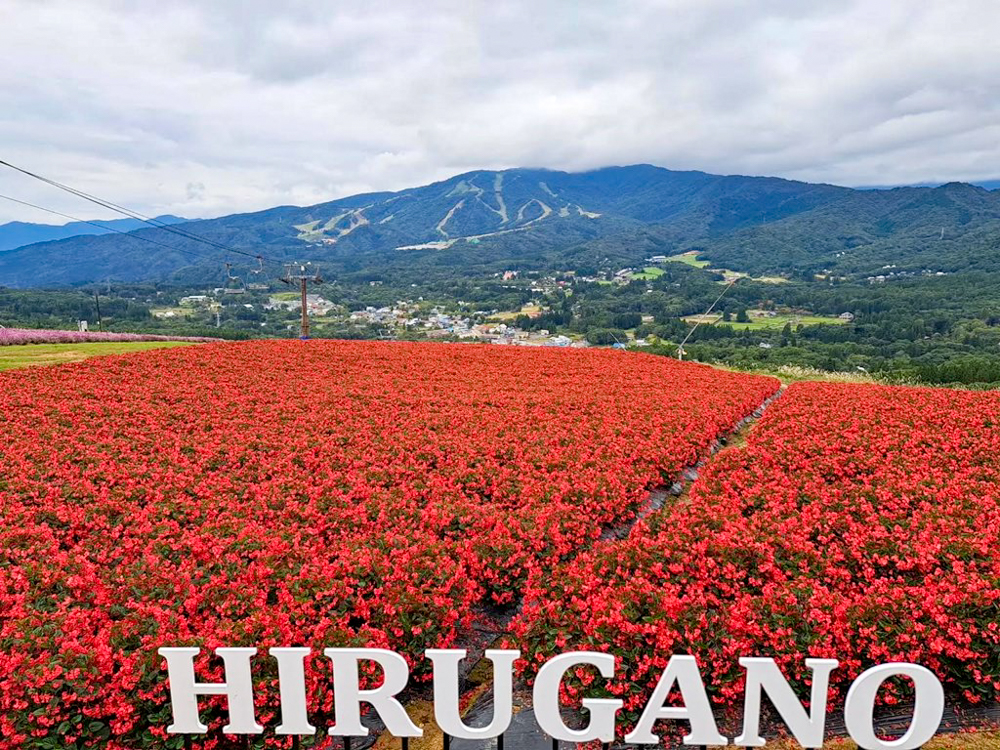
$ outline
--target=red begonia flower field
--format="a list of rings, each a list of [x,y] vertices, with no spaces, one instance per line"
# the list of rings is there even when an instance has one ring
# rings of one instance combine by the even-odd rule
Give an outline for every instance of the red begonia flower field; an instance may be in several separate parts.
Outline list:
[[[672,482],[726,432],[779,389],[777,380],[622,352],[363,342],[261,341],[190,347],[3,373],[0,382],[0,747],[163,747],[170,713],[159,646],[368,646],[392,648],[414,658],[428,647],[460,643],[478,606],[549,595],[556,573],[567,578],[556,593],[577,619],[559,621],[559,641],[598,640],[631,656],[660,644],[732,650],[705,605],[717,598],[738,645],[763,641],[785,651],[824,649],[825,639],[847,638],[852,627],[865,631],[852,645],[862,660],[883,627],[898,628],[893,648],[925,626],[936,637],[963,641],[926,647],[958,662],[976,661],[993,634],[970,625],[950,634],[933,617],[957,607],[970,624],[993,599],[982,543],[965,537],[963,528],[995,529],[992,499],[975,479],[989,470],[985,439],[994,402],[985,396],[974,411],[978,432],[930,429],[923,395],[888,427],[920,417],[919,431],[881,436],[870,421],[887,402],[876,396],[843,413],[844,392],[805,393],[822,412],[812,415],[807,402],[784,424],[772,417],[754,445],[754,461],[728,478],[724,461],[684,511],[665,513],[648,550],[621,543],[657,590],[641,592],[622,578],[615,545],[586,556],[603,529],[634,520],[649,490]],[[838,596],[848,580],[895,591],[913,615]],[[317,725],[331,712],[327,665],[310,668],[311,706]],[[273,670],[260,658],[259,719],[269,725],[277,702]],[[593,576],[612,578],[606,598],[585,605],[598,608],[622,601],[603,630],[579,606],[604,585]],[[833,436],[837,414],[857,456],[822,455],[822,435]],[[958,469],[964,474],[944,499],[922,483],[918,500],[904,478],[915,470],[920,481],[941,483]],[[809,524],[829,512],[830,551],[817,559]],[[535,600],[526,614],[526,639],[540,649],[545,609]],[[810,463],[795,443],[805,432],[820,453],[813,475],[785,472]],[[212,730],[204,748],[219,743],[222,699],[203,700]],[[879,561],[858,568],[846,541],[857,533]],[[886,476],[866,495],[861,482],[872,459]],[[935,464],[941,439],[963,449],[948,466]],[[200,680],[220,681],[220,665],[204,661]],[[798,502],[797,481],[807,481],[816,504]],[[951,419],[963,409],[940,399],[932,405]],[[676,609],[669,596],[677,585],[692,588]],[[913,552],[917,534],[937,545],[928,552]],[[742,518],[741,504],[763,514],[759,522]],[[909,452],[904,460],[884,456],[894,445]],[[803,616],[807,604],[831,622]],[[847,509],[859,497],[867,510]]]
[[[851,679],[873,664],[895,661],[922,663],[936,673],[953,695],[973,703],[997,697],[1000,677],[1000,394],[936,389],[814,383],[793,384],[750,431],[745,447],[720,452],[704,467],[687,497],[636,524],[627,540],[603,542],[544,575],[533,570],[526,587],[524,610],[513,626],[514,638],[531,662],[568,648],[610,650],[621,657],[617,678],[606,690],[626,698],[626,711],[633,715],[651,690],[671,653],[694,654],[719,706],[735,703],[742,689],[739,656],[773,656],[789,679],[806,680],[805,656],[838,658],[842,665],[833,674],[831,702],[842,696]],[[889,691],[886,702],[900,699]]]

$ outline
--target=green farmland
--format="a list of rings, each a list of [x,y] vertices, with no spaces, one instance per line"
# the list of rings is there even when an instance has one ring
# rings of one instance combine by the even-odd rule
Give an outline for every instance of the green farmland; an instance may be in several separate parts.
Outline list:
[[[120,354],[162,348],[194,345],[190,342],[168,341],[130,341],[128,342],[87,342],[63,344],[31,344],[0,346],[0,371],[32,366],[57,364],[78,361],[100,355]]]

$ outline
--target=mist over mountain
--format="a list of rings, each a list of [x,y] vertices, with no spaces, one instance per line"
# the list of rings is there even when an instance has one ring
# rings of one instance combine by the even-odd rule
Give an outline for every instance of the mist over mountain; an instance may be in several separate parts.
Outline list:
[[[1000,193],[963,183],[882,190],[864,190],[766,177],[725,176],[636,165],[576,173],[534,169],[471,172],[429,185],[396,192],[361,194],[307,207],[282,206],[263,211],[179,224],[181,229],[217,243],[276,261],[308,259],[320,263],[326,274],[359,280],[459,277],[514,268],[529,270],[585,270],[633,264],[652,254],[670,254],[696,249],[720,266],[758,273],[788,274],[818,272],[865,275],[892,263],[901,269],[955,272],[967,269],[1000,270]],[[249,269],[253,260],[151,227],[123,235],[83,236],[21,247],[0,254],[0,284],[18,287],[79,284],[107,278],[123,281],[148,280],[209,283],[222,281],[225,261]],[[172,246],[174,251],[143,241],[144,237]]]

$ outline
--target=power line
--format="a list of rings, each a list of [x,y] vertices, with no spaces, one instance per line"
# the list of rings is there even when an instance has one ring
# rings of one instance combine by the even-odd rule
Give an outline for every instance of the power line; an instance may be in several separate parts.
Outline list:
[[[88,224],[106,231],[132,236],[137,239],[174,251],[185,253],[201,260],[207,259],[207,257],[194,251],[166,244],[149,238],[92,221],[83,219],[6,195],[0,193],[0,198],[28,207],[36,209],[80,223]]]
[[[133,210],[98,197],[4,161],[0,160],[1,165],[101,206],[105,208],[143,222],[151,226],[182,237],[192,241],[200,242],[218,249],[256,259],[260,258],[274,264],[281,265],[281,261],[258,254],[237,249],[164,223],[157,219],[146,216]]]

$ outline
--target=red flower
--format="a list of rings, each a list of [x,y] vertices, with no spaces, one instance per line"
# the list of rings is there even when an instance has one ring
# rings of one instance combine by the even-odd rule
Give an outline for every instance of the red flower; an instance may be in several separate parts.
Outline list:
[[[650,488],[669,482],[778,388],[778,381],[621,352],[348,342],[266,341],[175,349],[4,373],[0,380],[0,687],[0,749],[74,736],[78,747],[156,745],[170,719],[164,668],[155,648],[166,645],[231,646],[380,646],[406,653],[418,675],[425,673],[424,648],[456,644],[468,636],[475,605],[519,599],[529,578],[534,593],[560,566],[594,543],[603,528],[632,520]],[[328,668],[317,655],[307,669],[312,716],[317,727],[332,723]],[[269,659],[255,660],[260,718],[277,708],[276,669]],[[216,743],[225,701],[212,697],[203,701],[212,731],[205,748]],[[577,611],[590,592],[581,591],[543,606]],[[199,679],[219,682],[222,666],[204,655]]]

